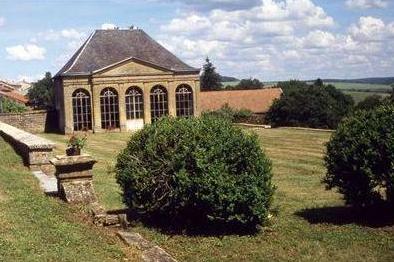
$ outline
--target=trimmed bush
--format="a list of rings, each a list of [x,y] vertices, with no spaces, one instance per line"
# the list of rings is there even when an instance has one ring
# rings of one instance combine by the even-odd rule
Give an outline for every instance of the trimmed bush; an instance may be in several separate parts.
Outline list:
[[[385,105],[373,110],[364,110],[356,112],[353,116],[347,118],[343,120],[327,145],[327,152],[325,158],[325,162],[327,169],[327,173],[323,181],[327,185],[327,189],[338,188],[340,193],[342,193],[347,203],[356,206],[366,206],[386,202],[394,203],[394,106]]]
[[[230,122],[221,118],[209,116],[198,118],[187,119],[183,118],[163,118],[133,135],[124,150],[119,154],[116,167],[117,173],[116,178],[122,189],[124,203],[133,210],[151,217],[169,218],[185,225],[197,225],[211,221],[250,226],[262,224],[266,221],[274,192],[274,187],[271,182],[271,163],[260,147],[257,136],[245,133],[240,129],[232,126]]]

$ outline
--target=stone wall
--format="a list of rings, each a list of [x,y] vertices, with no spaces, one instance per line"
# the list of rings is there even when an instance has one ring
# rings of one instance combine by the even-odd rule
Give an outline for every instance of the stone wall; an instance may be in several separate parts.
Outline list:
[[[22,113],[0,113],[0,122],[6,123],[23,130],[35,133],[47,132],[56,130],[57,123],[56,119],[56,115],[55,111],[37,110],[33,111],[29,111]]]

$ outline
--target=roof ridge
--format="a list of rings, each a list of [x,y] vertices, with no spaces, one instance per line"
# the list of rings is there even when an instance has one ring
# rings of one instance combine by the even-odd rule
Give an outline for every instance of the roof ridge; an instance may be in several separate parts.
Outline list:
[[[77,57],[76,57],[71,65],[68,69],[63,72],[63,73],[67,73],[68,71],[72,69],[72,68],[76,63],[87,46],[92,38],[96,33],[96,31],[94,31],[89,37],[83,46]]]

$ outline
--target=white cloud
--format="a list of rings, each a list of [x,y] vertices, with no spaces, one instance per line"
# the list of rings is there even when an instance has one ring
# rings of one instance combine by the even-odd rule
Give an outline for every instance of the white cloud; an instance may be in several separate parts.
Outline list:
[[[85,37],[85,33],[77,31],[77,30],[72,28],[70,29],[63,29],[60,33],[62,37],[70,39],[79,39]]]
[[[360,17],[358,24],[354,24],[350,27],[349,31],[351,35],[355,40],[364,41],[376,41],[380,40],[384,37],[385,31],[386,30],[385,23],[380,19],[369,16],[367,17]]]
[[[4,17],[0,17],[0,27],[4,25],[5,23],[5,18]]]
[[[336,43],[336,39],[334,35],[329,32],[325,32],[318,30],[310,32],[309,32],[307,36],[303,39],[303,44],[305,47],[318,48],[327,48],[332,46]]]
[[[40,47],[34,44],[26,44],[24,45],[19,45],[8,47],[6,49],[7,54],[8,52],[8,56],[7,58],[11,60],[20,60],[24,61],[35,60],[44,60],[46,51],[44,47]]]
[[[203,63],[206,56],[211,58],[220,72],[240,77],[258,77],[266,80],[287,79],[291,77],[308,79],[316,77],[357,77],[369,75],[388,75],[388,68],[394,69],[394,37],[394,21],[387,23],[376,17],[362,17],[348,28],[339,33],[336,29],[334,19],[326,13],[324,9],[310,0],[262,0],[256,5],[251,5],[247,8],[232,9],[224,8],[209,10],[188,12],[188,10],[180,10],[177,16],[168,23],[161,26],[158,38],[162,44],[178,55],[187,62],[196,67],[200,67]]]
[[[109,23],[105,23],[101,25],[101,29],[106,30],[111,29],[115,29],[117,26],[115,24]]]
[[[386,0],[346,0],[346,5],[350,8],[359,8],[363,9],[378,8],[383,8],[387,7],[388,3],[388,1]]]
[[[34,75],[18,75],[16,79],[17,79],[18,82],[23,81],[30,83],[35,82],[40,79],[41,79],[46,75],[44,74],[38,74]]]
[[[72,39],[70,40],[77,39],[81,39],[85,37],[86,37],[86,33],[73,28],[68,28],[70,29],[56,30],[56,31],[52,29],[48,30],[47,31],[38,33],[37,37],[32,39],[38,40],[36,39],[43,39],[47,41],[57,41],[61,39]]]

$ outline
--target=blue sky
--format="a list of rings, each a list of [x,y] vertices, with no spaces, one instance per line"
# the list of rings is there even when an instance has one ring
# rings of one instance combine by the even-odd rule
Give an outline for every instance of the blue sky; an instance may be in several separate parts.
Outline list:
[[[304,79],[336,77],[341,78],[351,78],[394,75],[394,1],[390,0],[208,0],[204,1],[192,0],[156,0],[68,1],[59,0],[47,1],[20,0],[16,1],[0,0],[0,78],[16,80],[24,79],[34,80],[42,76],[46,70],[55,74],[94,29],[108,28],[114,25],[124,28],[134,24],[141,28],[186,62],[195,67],[201,67],[207,55],[211,58],[220,73],[242,78],[257,77],[265,81],[295,78]]]

